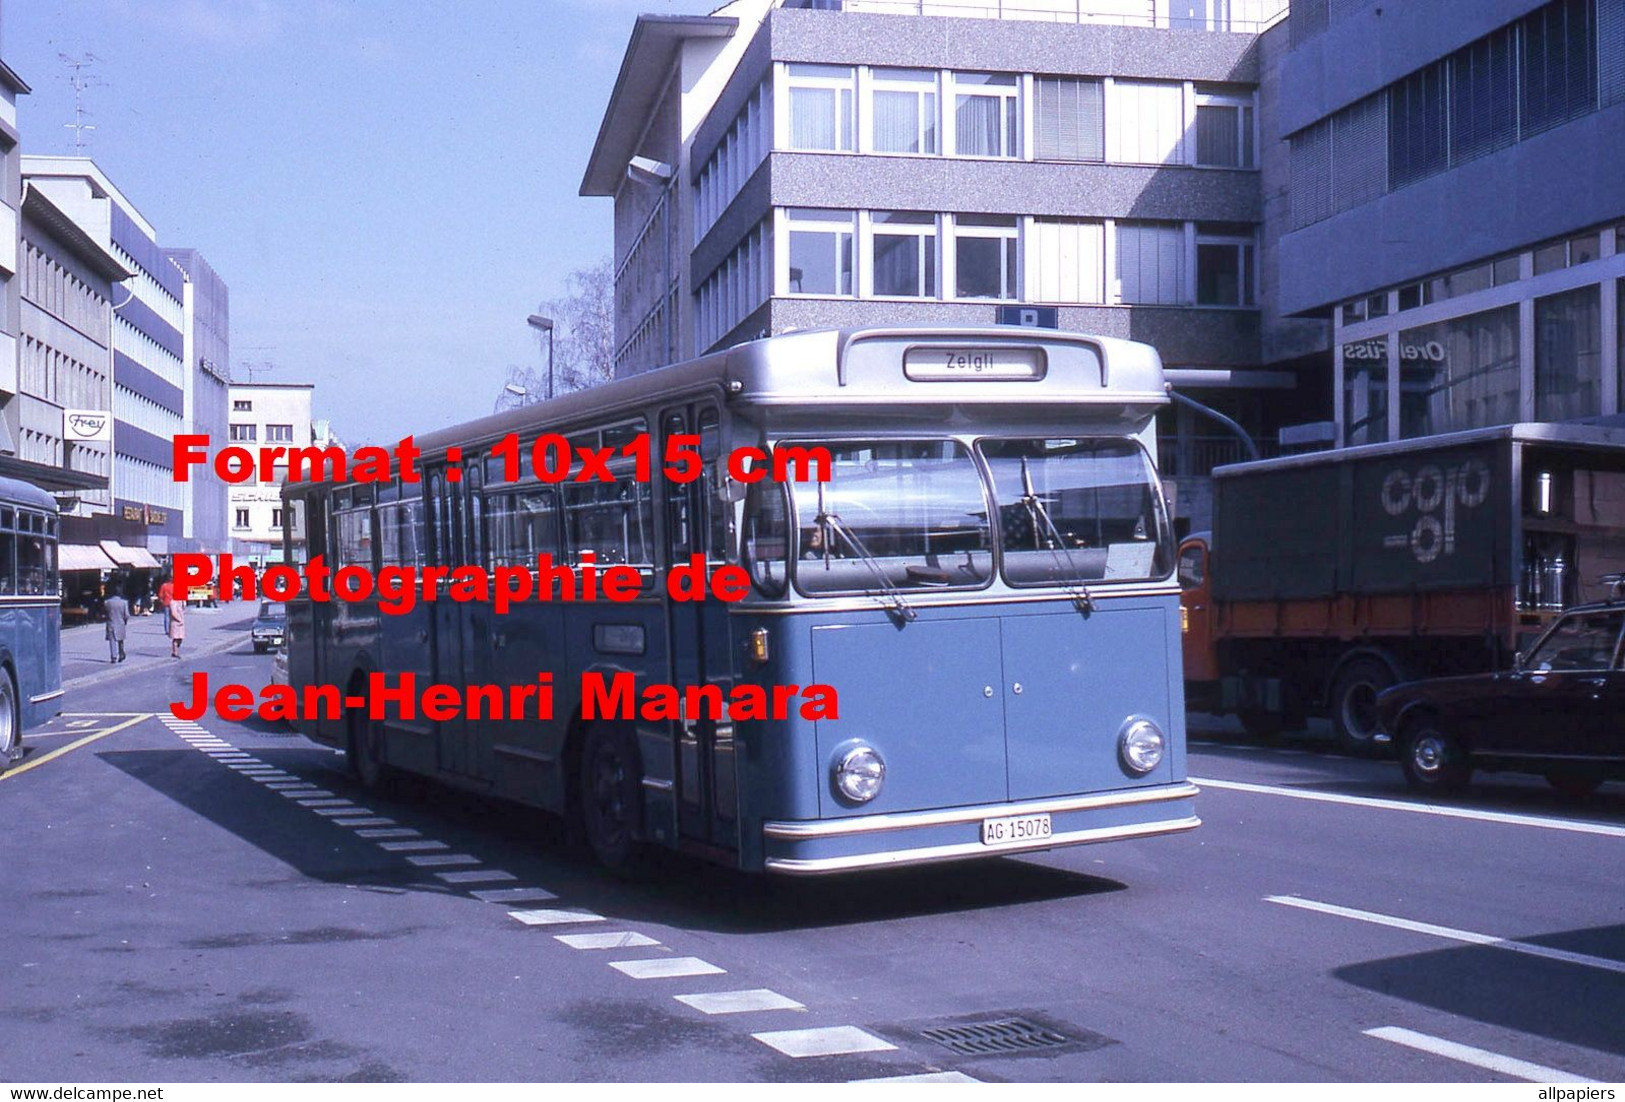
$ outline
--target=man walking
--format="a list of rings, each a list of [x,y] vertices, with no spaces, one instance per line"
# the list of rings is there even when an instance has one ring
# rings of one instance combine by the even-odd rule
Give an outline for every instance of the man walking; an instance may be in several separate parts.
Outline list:
[[[170,633],[171,606],[174,599],[174,587],[169,575],[167,573],[162,576],[157,595],[157,601],[163,612],[164,618],[164,632],[167,637]]]
[[[126,661],[125,645],[129,618],[129,606],[119,587],[113,586],[104,604],[106,622],[105,635],[109,644],[110,662],[116,663]]]

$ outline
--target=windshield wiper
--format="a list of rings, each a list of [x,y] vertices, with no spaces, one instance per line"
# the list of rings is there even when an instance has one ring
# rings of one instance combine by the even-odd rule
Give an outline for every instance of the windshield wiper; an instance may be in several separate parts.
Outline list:
[[[838,535],[871,572],[879,584],[879,590],[868,590],[868,595],[879,601],[904,622],[913,622],[918,615],[886,575],[884,569],[868,550],[854,531],[835,513],[828,511],[825,498],[825,483],[818,482],[818,510],[815,520],[819,527],[825,564],[827,568],[832,546],[831,534]]]
[[[1039,538],[1041,521],[1044,541],[1063,569],[1071,575],[1070,579],[1063,579],[1063,585],[1080,612],[1088,613],[1094,608],[1093,598],[1085,583],[1081,579],[1082,569],[1071,553],[1053,521],[1045,503],[1035,492],[1027,457],[1022,455],[1020,462],[1022,494],[1019,500],[1027,511],[1034,528],[1035,540]],[[1061,556],[1066,560],[1062,565]]]

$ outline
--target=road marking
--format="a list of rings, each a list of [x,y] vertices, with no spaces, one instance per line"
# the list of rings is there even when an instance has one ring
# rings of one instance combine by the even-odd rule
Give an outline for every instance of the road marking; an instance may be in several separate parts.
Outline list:
[[[706,993],[674,996],[675,1000],[709,1015],[717,1015],[774,1010],[805,1010],[805,1005],[768,989],[755,989],[729,992]]]
[[[331,820],[337,825],[351,827],[373,827],[392,826],[396,825],[396,821],[386,817],[371,817],[347,819],[339,819]]]
[[[317,815],[330,818],[336,821],[338,817],[351,816],[369,816],[373,814],[373,810],[351,805],[346,807],[320,808],[312,808]]]
[[[376,839],[421,837],[420,832],[411,828],[377,828],[357,830],[357,837]]]
[[[978,1083],[982,1081],[956,1071],[935,1072],[847,1081],[849,1083]]]
[[[1601,1082],[1552,1068],[1398,1027],[1382,1027],[1363,1031],[1366,1035],[1527,1081],[1543,1083],[1594,1083]]]
[[[283,790],[280,794],[286,798],[301,800],[307,799],[330,798],[336,796],[333,792],[325,790],[305,788],[307,789]]]
[[[1625,826],[1589,821],[1466,809],[1373,797],[1363,797],[1257,784],[1190,777],[1191,782],[1201,787],[1279,796],[1310,801],[1342,804],[1504,824],[1625,838]]]
[[[640,980],[676,978],[704,975],[726,974],[726,970],[696,957],[668,957],[610,962],[610,967],[634,979]]]
[[[792,1058],[895,1050],[896,1046],[857,1027],[849,1026],[837,1026],[796,1030],[762,1032],[752,1034],[753,1038]]]
[[[378,843],[383,850],[390,852],[420,852],[446,850],[450,848],[447,843],[425,839],[411,841],[386,841]],[[362,832],[364,837],[369,832]]]
[[[622,931],[615,932],[555,935],[555,939],[572,948],[579,950],[597,950],[657,946],[661,943],[640,933]]]
[[[273,790],[286,792],[291,790],[302,789],[310,787],[309,782],[301,781],[290,781],[284,782],[269,783],[267,786]]]
[[[473,897],[485,902],[494,903],[516,903],[549,901],[558,898],[554,893],[540,888],[502,888],[474,890],[470,893]]]
[[[350,800],[340,797],[334,797],[330,792],[327,798],[300,798],[296,801],[302,806],[309,808],[336,808],[341,807],[352,808],[356,806]]]
[[[106,730],[89,735],[51,751],[37,758],[15,767],[0,775],[0,781],[11,780],[54,759],[81,747],[120,732],[154,715],[153,713],[143,713],[134,716],[126,721]]]
[[[447,867],[457,865],[478,865],[482,863],[480,859],[468,854],[430,854],[428,855],[410,855],[405,859],[411,864],[418,867]]]
[[[545,909],[517,910],[508,912],[509,917],[527,925],[551,925],[581,922],[596,922],[605,921],[604,916],[590,911],[580,911]]]
[[[518,880],[517,875],[501,870],[471,870],[435,873],[436,877],[449,884],[460,884]]]
[[[1465,943],[1501,949],[1551,960],[1625,974],[1625,961],[1588,955],[1553,948],[1525,941],[1510,939],[1329,904],[1293,896],[1265,896],[1265,901],[1306,910],[1372,923]]]

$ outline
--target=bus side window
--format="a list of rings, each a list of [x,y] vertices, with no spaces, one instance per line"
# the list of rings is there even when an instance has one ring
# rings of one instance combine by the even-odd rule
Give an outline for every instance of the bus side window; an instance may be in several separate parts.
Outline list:
[[[473,461],[465,468],[463,476],[467,489],[467,525],[465,562],[469,565],[478,565],[486,562],[488,543],[482,486],[482,467],[478,461]]]
[[[734,560],[736,556],[734,505],[726,495],[726,472],[721,453],[719,414],[715,407],[705,407],[698,414],[697,425],[701,439],[701,454],[704,465],[702,477],[700,503],[704,512],[702,537],[705,541],[708,560],[713,565]]]
[[[643,571],[652,571],[654,559],[652,503],[648,483],[622,479],[613,483],[566,484],[562,492],[567,546],[572,563],[579,563],[584,552],[593,552],[599,565],[631,565]]]
[[[692,490],[691,484],[665,479],[665,518],[667,538],[667,561],[671,566],[685,563],[694,551],[689,513]],[[660,454],[664,458],[670,451],[670,439],[687,432],[687,418],[681,411],[666,415],[663,425],[663,440]]]
[[[43,595],[46,591],[45,571],[46,560],[43,536],[41,532],[43,517],[30,513],[19,513],[18,518],[17,563],[18,592],[27,595]]]

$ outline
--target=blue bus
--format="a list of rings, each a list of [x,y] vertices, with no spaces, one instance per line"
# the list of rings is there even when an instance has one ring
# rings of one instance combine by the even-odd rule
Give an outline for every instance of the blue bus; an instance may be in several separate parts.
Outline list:
[[[1189,830],[1199,824],[1186,771],[1179,607],[1171,530],[1152,455],[1152,417],[1167,401],[1160,361],[1151,347],[1118,339],[1011,328],[808,331],[778,336],[418,438],[421,481],[288,485],[287,558],[296,560],[295,526],[330,569],[528,564],[537,560],[620,568],[637,590],[630,601],[560,601],[557,584],[499,614],[489,602],[437,599],[391,614],[372,601],[291,601],[287,626],[292,686],[336,686],[348,702],[364,702],[377,674],[457,687],[552,682],[552,704],[516,718],[428,720],[369,705],[304,723],[309,737],[345,751],[364,786],[407,772],[569,816],[601,862],[616,866],[644,845],[666,846],[744,869],[796,876],[994,856]],[[680,715],[603,715],[590,686],[628,682],[730,701],[792,685],[784,715],[685,704]],[[512,457],[535,440],[561,438],[602,458],[614,481],[542,478]],[[749,581],[742,599],[673,600],[669,574],[696,557]],[[634,452],[644,438],[657,458],[689,446],[700,458],[636,481]],[[809,685],[833,690],[834,708],[807,707]],[[796,469],[783,454],[825,460]]]
[[[0,476],[0,774],[23,756],[22,733],[60,712],[63,695],[60,664],[61,604],[57,556],[58,536],[58,508],[53,496],[26,482]]]

